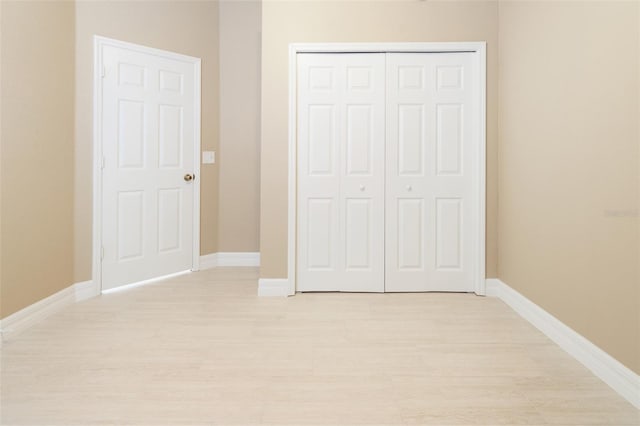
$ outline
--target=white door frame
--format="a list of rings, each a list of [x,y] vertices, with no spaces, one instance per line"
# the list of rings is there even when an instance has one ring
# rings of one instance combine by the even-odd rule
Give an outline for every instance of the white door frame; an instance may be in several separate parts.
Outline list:
[[[475,157],[477,176],[473,176],[478,203],[474,208],[478,222],[477,233],[474,244],[477,250],[476,266],[473,273],[475,294],[485,295],[486,229],[486,62],[486,42],[443,42],[441,43],[295,43],[289,45],[289,103],[288,128],[289,132],[288,169],[288,293],[293,296],[296,291],[296,274],[297,216],[296,212],[297,200],[297,77],[296,54],[301,53],[354,53],[377,52],[429,53],[452,52],[466,52],[473,53],[477,85],[478,119],[474,126],[478,136],[479,148]]]
[[[104,46],[111,46],[177,61],[187,62],[194,65],[194,173],[196,177],[193,181],[193,222],[192,271],[199,271],[200,235],[200,176],[201,126],[201,59],[168,51],[148,47],[99,36],[94,36],[93,107],[93,252],[92,281],[95,287],[102,291],[102,180],[103,148],[102,137],[102,113],[103,65],[102,60]]]

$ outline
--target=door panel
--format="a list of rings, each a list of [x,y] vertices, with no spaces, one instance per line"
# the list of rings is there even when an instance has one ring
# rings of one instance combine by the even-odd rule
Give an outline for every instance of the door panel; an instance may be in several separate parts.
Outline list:
[[[397,108],[398,113],[397,130],[397,140],[398,176],[423,176],[425,167],[423,154],[425,150],[424,126],[424,105],[406,104],[400,104]]]
[[[117,141],[118,143],[118,166],[121,168],[140,168],[144,167],[144,150],[146,144],[144,126],[146,112],[144,103],[130,100],[120,100],[118,106],[118,123],[119,129]]]
[[[307,230],[308,242],[307,249],[308,267],[312,270],[322,270],[329,271],[334,268],[333,261],[334,257],[333,253],[334,249],[332,236],[336,233],[335,228],[334,213],[335,208],[333,199],[309,199],[307,212],[308,216]]]
[[[298,59],[298,178],[297,279],[299,291],[384,291],[384,54],[341,55],[337,54],[299,54]]]
[[[462,139],[463,117],[463,104],[438,104],[436,107],[436,172],[438,176],[449,175],[462,175],[462,158],[463,152]]]
[[[470,207],[478,204],[474,187],[474,176],[478,176],[474,160],[478,151],[479,139],[472,130],[475,107],[473,100],[476,82],[472,79],[473,72],[470,54],[466,53],[433,54],[433,65],[436,78],[433,100],[435,107],[435,142],[433,184],[431,197],[433,204],[433,234],[435,238],[433,242],[435,253],[430,281],[437,291],[474,291],[473,273],[477,268],[477,258],[473,250],[475,238],[478,234],[477,218]]]
[[[345,204],[346,210],[345,244],[346,260],[345,271],[358,270],[371,270],[373,266],[371,263],[371,245],[372,235],[371,220],[372,216],[371,205],[371,200],[365,199],[347,199]]]
[[[118,213],[117,228],[117,240],[118,244],[117,257],[119,261],[129,260],[135,258],[139,258],[143,256],[144,237],[143,233],[144,213],[144,195],[143,191],[122,191],[118,193],[118,204],[117,209]]]
[[[387,58],[387,133],[386,148],[387,158],[386,189],[386,246],[385,291],[473,291],[472,270],[471,235],[477,232],[469,207],[474,201],[471,177],[472,155],[477,144],[471,131],[472,117],[464,113],[471,110],[472,88],[470,55],[465,53],[388,53]]]
[[[417,271],[424,270],[425,266],[424,261],[425,234],[424,213],[424,201],[421,199],[407,199],[399,198],[397,204],[397,230],[398,234],[397,239],[398,244],[397,247],[389,247],[387,251],[392,251],[397,250],[398,270],[412,270]]]
[[[428,280],[429,259],[432,258],[430,242],[429,187],[429,131],[431,127],[430,116],[433,109],[429,87],[432,69],[425,54],[387,54],[387,83],[386,198],[386,226],[385,291],[424,291]]]
[[[180,188],[168,188],[158,190],[158,234],[158,253],[167,252],[175,250],[180,250],[182,241],[181,235],[182,211],[181,192]]]
[[[436,201],[436,269],[440,270],[455,269],[462,269],[462,257],[461,253],[463,232],[461,216],[462,210],[462,200],[458,198],[437,198]]]
[[[371,133],[373,125],[372,120],[372,107],[369,105],[347,105],[347,138],[346,142],[347,146],[347,167],[346,174],[351,176],[356,175],[371,175],[372,171],[371,166],[371,155],[375,148],[373,145],[374,140]]]
[[[194,183],[184,181],[184,175],[194,173],[195,130],[195,63],[144,53],[122,47],[105,45],[101,51],[105,74],[102,81],[102,140],[104,163],[102,178],[102,237],[104,256],[102,263],[102,290],[191,269],[193,257],[193,223]]]
[[[335,111],[333,106],[321,105],[310,105],[308,111],[309,148],[306,153],[309,174],[313,176],[322,175],[335,175],[336,140]]]
[[[177,168],[182,167],[182,158],[184,149],[182,137],[184,133],[183,126],[183,109],[181,106],[167,105],[159,105],[159,168]]]

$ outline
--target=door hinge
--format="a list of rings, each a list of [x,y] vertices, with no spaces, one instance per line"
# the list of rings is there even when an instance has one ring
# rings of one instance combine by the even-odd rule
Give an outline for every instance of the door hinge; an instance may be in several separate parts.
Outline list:
[[[101,260],[105,259],[104,258],[104,248],[105,247],[101,246]]]
[[[106,75],[106,67],[103,65],[101,68],[101,78],[104,78]]]
[[[101,158],[101,169],[104,169],[105,167],[105,158],[103,155]]]

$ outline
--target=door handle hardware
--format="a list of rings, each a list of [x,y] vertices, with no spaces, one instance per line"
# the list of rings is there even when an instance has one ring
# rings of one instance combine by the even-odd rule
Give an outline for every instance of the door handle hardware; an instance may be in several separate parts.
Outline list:
[[[191,174],[185,174],[184,176],[184,180],[187,182],[189,182],[195,179],[195,175]]]
[[[412,187],[411,185],[407,185],[406,189],[408,190],[406,191],[412,191]]]
[[[366,189],[364,185],[360,185],[359,189],[361,190],[359,191],[364,191]]]

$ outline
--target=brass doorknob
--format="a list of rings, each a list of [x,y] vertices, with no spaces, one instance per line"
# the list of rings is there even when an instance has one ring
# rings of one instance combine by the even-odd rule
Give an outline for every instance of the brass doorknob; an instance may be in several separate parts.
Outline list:
[[[189,182],[193,180],[194,178],[195,180],[195,176],[191,174],[185,174],[184,176],[184,180],[187,182]]]

